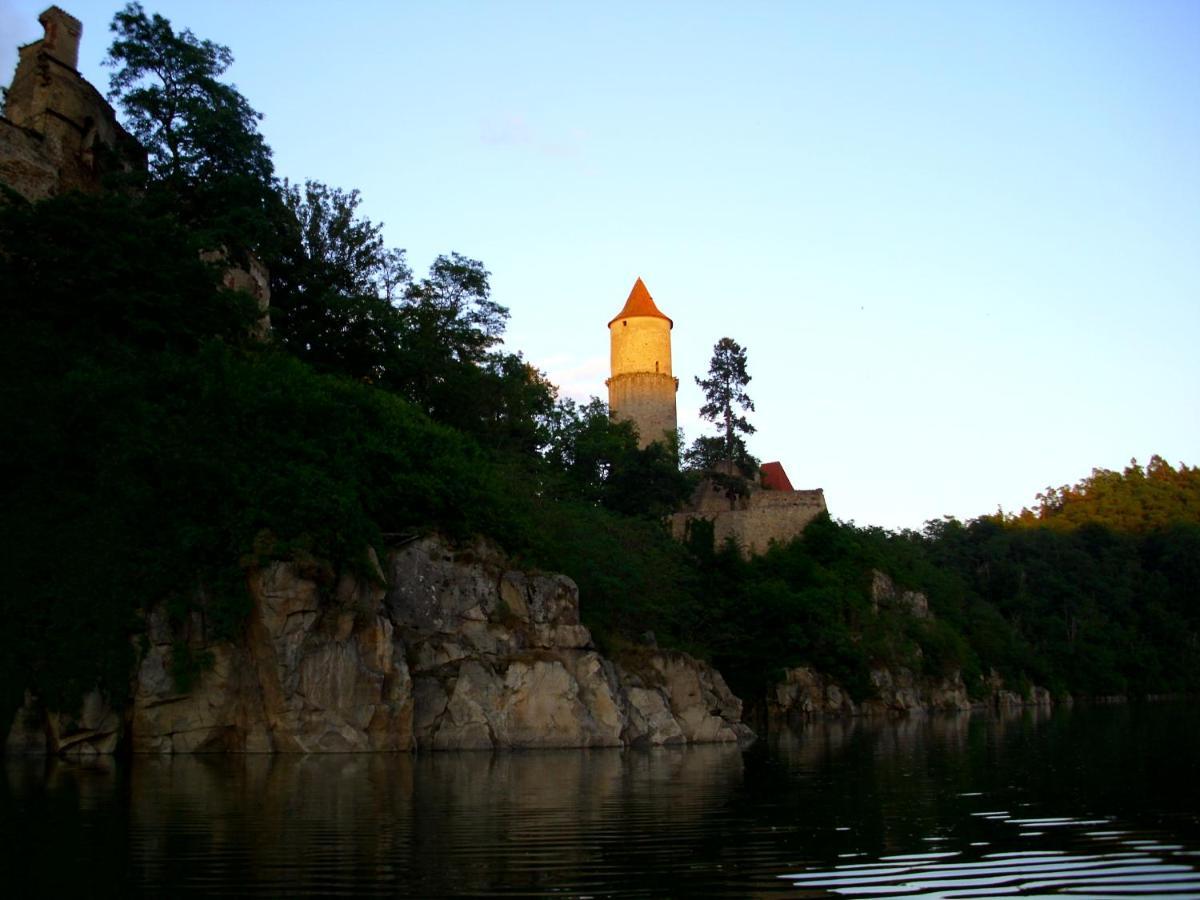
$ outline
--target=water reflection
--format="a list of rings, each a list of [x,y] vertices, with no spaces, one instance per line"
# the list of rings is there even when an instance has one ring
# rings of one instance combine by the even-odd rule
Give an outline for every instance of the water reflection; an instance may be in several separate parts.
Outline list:
[[[805,896],[903,897],[987,897],[1011,894],[1124,897],[1153,895],[1200,897],[1200,867],[1195,848],[1200,837],[1200,729],[1197,709],[1182,707],[1064,710],[1053,716],[1040,709],[999,716],[914,718],[885,727],[855,722],[813,726],[773,737],[773,749],[799,780],[856,786],[842,795],[851,825],[834,829],[842,845],[822,863],[813,862],[782,876]]]
[[[209,893],[234,885],[240,893],[319,895],[343,892],[416,895],[522,893],[602,890],[614,887],[648,896],[670,893],[670,872],[681,867],[698,875],[710,867],[712,884],[723,881],[720,853],[713,853],[711,821],[740,786],[744,762],[736,746],[628,752],[606,750],[511,753],[442,753],[425,756],[375,755],[136,758],[128,768],[82,769],[53,761],[43,772],[40,763],[9,762],[6,787],[18,807],[38,807],[46,814],[28,837],[29,848],[62,846],[51,839],[55,807],[74,807],[67,823],[91,833],[90,812],[99,808],[123,821],[108,833],[125,836],[128,844],[111,858],[126,857],[132,882],[147,891]],[[699,867],[689,859],[689,850],[708,856]]]
[[[820,895],[866,897],[969,898],[1031,893],[1063,893],[1073,896],[1129,896],[1200,897],[1200,873],[1184,855],[1175,856],[1175,847],[1144,841],[1148,848],[1130,852],[1124,842],[1112,847],[1080,847],[1077,851],[1051,850],[985,853],[970,861],[958,851],[883,857],[878,862],[841,865],[828,870],[782,876],[809,896]]]
[[[38,894],[323,894],[645,896],[991,896],[1016,892],[1120,895],[1159,892],[1199,896],[1200,729],[1197,711],[1181,708],[1063,711],[1052,716],[931,716],[884,722],[840,720],[773,735],[747,751],[724,746],[648,751],[571,751],[390,755],[139,758],[95,767],[8,760],[0,793],[0,862],[7,871],[32,873]]]

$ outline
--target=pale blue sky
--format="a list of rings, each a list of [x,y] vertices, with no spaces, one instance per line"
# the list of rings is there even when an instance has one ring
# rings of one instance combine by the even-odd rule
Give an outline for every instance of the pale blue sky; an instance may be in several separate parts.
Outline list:
[[[1200,464],[1200,2],[1069,2],[630,4],[195,2],[170,1],[145,6],[232,49],[238,61],[229,76],[261,113],[280,175],[362,190],[365,210],[420,271],[437,253],[455,250],[483,260],[493,274],[494,298],[512,310],[508,339],[573,396],[604,395],[608,347],[606,325],[640,274],[663,311],[673,318],[680,420],[690,438],[702,432],[693,375],[704,373],[714,342],[731,335],[749,350],[756,455],[782,461],[797,487],[823,487],[833,515],[865,524],[912,528],[946,513],[964,517],[1031,504],[1038,490],[1159,453],[1173,463]],[[100,67],[115,3],[67,0],[60,4],[85,22],[82,73],[104,90],[109,72]],[[11,75],[15,44],[36,38],[43,1],[0,0],[0,79]]]

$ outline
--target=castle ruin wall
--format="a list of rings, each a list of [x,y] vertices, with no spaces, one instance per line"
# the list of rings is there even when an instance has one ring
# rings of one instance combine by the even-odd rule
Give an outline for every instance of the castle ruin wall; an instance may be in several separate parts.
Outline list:
[[[31,202],[73,190],[99,191],[103,177],[110,172],[145,168],[145,150],[118,124],[114,110],[98,90],[74,69],[82,26],[72,17],[53,6],[40,17],[47,36],[18,48],[18,64],[5,98],[4,116],[0,118],[0,180]]]
[[[673,514],[670,518],[671,533],[678,540],[685,539],[689,522],[697,520],[710,521],[713,527],[714,546],[719,548],[731,537],[745,556],[752,556],[765,552],[773,542],[786,543],[800,536],[809,523],[827,510],[823,490],[773,491],[755,490],[747,497],[734,499],[733,506],[724,492],[702,485],[693,501],[693,509]]]

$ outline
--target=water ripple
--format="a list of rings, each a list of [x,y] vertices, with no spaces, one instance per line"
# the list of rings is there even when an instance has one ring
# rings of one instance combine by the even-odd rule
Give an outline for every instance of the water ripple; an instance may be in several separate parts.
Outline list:
[[[1009,895],[1129,898],[1135,896],[1200,898],[1200,869],[1194,862],[1196,852],[1152,835],[1137,835],[1130,829],[1087,830],[1096,824],[1112,824],[1110,819],[1052,816],[1016,818],[990,810],[970,814],[983,820],[1017,828],[1019,837],[1041,838],[1050,835],[1071,847],[985,853],[969,860],[962,851],[886,855],[869,862],[848,864],[779,876],[809,896],[884,897],[915,897],[946,900]],[[972,847],[984,846],[988,842],[972,842]]]

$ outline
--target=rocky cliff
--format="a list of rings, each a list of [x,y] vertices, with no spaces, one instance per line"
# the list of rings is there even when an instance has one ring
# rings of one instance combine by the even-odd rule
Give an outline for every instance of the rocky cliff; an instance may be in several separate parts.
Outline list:
[[[9,729],[7,751],[88,755],[112,752],[121,742],[140,753],[408,751],[414,749],[472,749],[651,745],[733,741],[753,735],[740,721],[742,706],[715,669],[684,654],[642,648],[615,661],[599,655],[580,620],[578,589],[566,576],[515,571],[496,549],[484,543],[457,549],[436,538],[422,538],[395,549],[369,574],[333,573],[318,563],[274,562],[250,574],[252,611],[238,641],[214,640],[200,614],[172,629],[162,608],[148,612],[129,703],[120,714],[93,693],[75,716],[45,711],[31,695]],[[179,690],[173,672],[175,657],[185,645],[190,658],[207,661],[188,690]]]
[[[972,699],[960,671],[941,678],[922,676],[905,666],[880,667],[870,670],[871,696],[856,703],[843,685],[810,667],[797,667],[785,670],[783,679],[772,686],[768,693],[766,705],[768,717],[775,721],[864,715],[901,714],[979,709],[1011,710],[1026,706],[1050,707],[1053,699],[1046,688],[1034,686],[1024,695],[1008,688],[995,672],[984,680],[976,699]],[[920,620],[933,620],[927,597],[921,592],[899,589],[885,572],[873,570],[870,591],[872,613],[889,612]]]
[[[905,667],[873,669],[870,673],[873,696],[856,703],[844,686],[833,679],[808,667],[796,667],[785,671],[783,680],[773,686],[767,698],[767,715],[775,721],[850,716],[965,711],[976,709],[1014,710],[1026,706],[1050,708],[1053,704],[1049,689],[1033,685],[1026,695],[1008,689],[996,674],[985,680],[981,697],[972,700],[960,672],[955,672],[944,678],[921,677]]]

